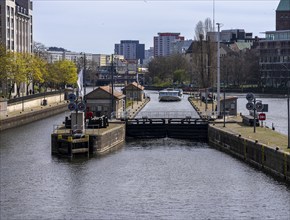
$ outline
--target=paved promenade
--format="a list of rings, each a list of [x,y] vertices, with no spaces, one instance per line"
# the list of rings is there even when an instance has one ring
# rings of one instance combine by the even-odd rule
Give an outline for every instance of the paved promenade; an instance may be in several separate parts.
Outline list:
[[[16,111],[8,112],[8,113],[4,115],[0,115],[0,120],[4,120],[8,118],[12,118],[25,115],[27,114],[31,114],[31,112],[38,112],[46,109],[53,108],[59,106],[68,106],[67,101],[60,101],[62,102],[57,102],[49,104],[50,105],[42,106],[40,105],[36,107],[30,107],[32,108],[26,107],[25,107],[24,111]]]
[[[226,116],[226,123],[224,128],[223,119],[219,119],[214,122],[211,126],[215,126],[223,130],[236,135],[241,135],[241,137],[247,138],[264,144],[272,148],[281,150],[282,151],[290,153],[290,149],[287,148],[288,142],[288,136],[284,134],[278,132],[266,127],[256,127],[256,131],[254,134],[254,127],[246,125],[242,123],[242,118],[239,114],[238,116]],[[199,110],[201,116],[205,116],[208,115],[205,110],[205,103],[201,103],[199,99],[193,99],[192,97],[191,101]],[[212,104],[208,104],[208,109],[212,109]]]
[[[135,117],[150,100],[150,98],[146,98],[145,100],[141,102],[142,101],[135,101],[133,102],[133,106],[130,106],[126,108],[128,118],[131,119]]]

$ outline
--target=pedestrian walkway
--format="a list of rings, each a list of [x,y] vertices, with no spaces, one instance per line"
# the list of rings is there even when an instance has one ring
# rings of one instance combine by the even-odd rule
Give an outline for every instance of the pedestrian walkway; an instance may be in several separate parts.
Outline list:
[[[139,102],[135,101],[132,103],[134,104],[126,108],[127,115],[129,119],[131,119],[135,117],[142,109],[150,100],[151,99],[147,97],[147,98],[142,101],[137,101]]]
[[[18,111],[6,112],[8,113],[4,115],[0,115],[0,120],[4,120],[8,118],[13,118],[21,116],[28,114],[30,114],[32,112],[38,112],[45,109],[54,108],[57,106],[62,107],[67,106],[67,101],[63,101],[61,102],[51,103],[51,104],[44,106],[38,105],[40,106],[29,108],[25,108],[24,111]]]

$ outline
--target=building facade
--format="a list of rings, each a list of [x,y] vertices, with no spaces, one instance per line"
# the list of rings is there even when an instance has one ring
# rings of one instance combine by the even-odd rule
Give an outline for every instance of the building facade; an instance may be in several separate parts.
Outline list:
[[[184,37],[179,35],[181,34],[179,33],[171,33],[167,32],[169,33],[158,33],[158,36],[154,36],[154,57],[163,56],[168,56],[170,55],[170,51],[171,43],[176,41],[177,40],[184,41]]]
[[[171,41],[170,48],[170,54],[185,54],[187,50],[190,46],[193,41],[191,40],[176,40],[172,42]]]
[[[285,87],[290,78],[289,74],[290,68],[290,30],[285,30],[283,31],[267,31],[265,40],[260,41],[259,45],[260,57],[260,72],[263,86],[272,87],[278,88],[281,87]]]
[[[9,50],[17,52],[24,52],[31,53],[33,50],[33,26],[32,13],[33,5],[31,0],[0,0],[0,18],[1,16],[0,23],[0,42]]]
[[[244,29],[231,29],[229,30],[222,30],[220,33],[220,38],[221,42],[248,42],[253,40],[253,34],[251,33],[246,33]]]
[[[267,87],[282,88],[287,86],[287,83],[290,79],[290,22],[290,0],[280,0],[279,4],[276,11],[276,31],[266,31],[266,39],[259,41],[260,62],[259,60],[260,68],[260,72],[262,84]]]
[[[115,44],[115,53],[118,55],[123,55],[126,60],[139,60],[140,64],[143,64],[143,61],[145,57],[145,44],[140,44],[138,40],[121,40],[120,44]]]
[[[281,0],[276,11],[276,30],[290,30],[290,9],[289,11],[290,5],[290,0]]]

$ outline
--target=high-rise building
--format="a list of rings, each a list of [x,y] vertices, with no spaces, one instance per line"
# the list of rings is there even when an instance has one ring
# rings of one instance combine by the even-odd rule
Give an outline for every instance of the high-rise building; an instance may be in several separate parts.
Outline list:
[[[33,42],[33,34],[32,13],[33,5],[31,0],[0,0],[0,42],[5,45],[7,49],[17,52],[28,52],[28,53],[32,52]]]
[[[265,40],[259,41],[260,63],[260,71],[262,83],[266,86],[279,88],[287,86],[287,83],[290,79],[289,73],[290,67],[290,0],[280,0],[279,4],[276,11],[276,31],[266,31],[266,36]]]
[[[140,64],[143,64],[143,60],[145,57],[145,45],[143,44],[139,44],[139,41],[137,40],[122,40],[121,39],[120,44],[115,44],[115,53],[118,55],[124,55],[124,57],[126,60],[137,61],[139,60]]]
[[[167,32],[165,33],[158,33],[158,36],[154,36],[154,57],[163,56],[168,56],[170,55],[170,51],[171,43],[176,41],[177,40],[183,41],[185,37],[181,36],[180,37],[180,33],[173,33]]]

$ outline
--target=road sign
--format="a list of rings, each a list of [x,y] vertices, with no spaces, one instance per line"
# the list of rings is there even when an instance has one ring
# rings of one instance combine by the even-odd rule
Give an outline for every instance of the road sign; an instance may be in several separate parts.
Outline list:
[[[254,97],[255,98],[253,93],[249,93],[246,95],[246,99],[250,102],[253,101]]]
[[[255,105],[256,110],[258,111],[262,111],[263,107],[263,106],[262,102],[257,102]]]
[[[74,93],[70,93],[68,96],[68,98],[70,102],[74,102],[76,99],[76,95]]]
[[[248,102],[246,105],[247,110],[253,110],[254,108],[254,104],[252,102]]]
[[[78,103],[77,107],[79,111],[84,111],[86,107],[84,103],[83,102],[79,102],[81,103]]]
[[[264,121],[262,120],[266,120],[266,114],[264,113],[260,113],[259,116],[259,120]]]
[[[68,104],[68,108],[71,112],[72,111],[76,110],[76,106],[77,108],[76,104],[71,102],[71,103]]]
[[[263,104],[262,112],[268,112],[268,104]]]

